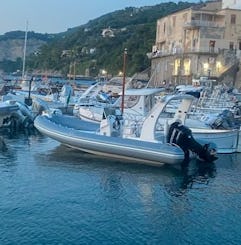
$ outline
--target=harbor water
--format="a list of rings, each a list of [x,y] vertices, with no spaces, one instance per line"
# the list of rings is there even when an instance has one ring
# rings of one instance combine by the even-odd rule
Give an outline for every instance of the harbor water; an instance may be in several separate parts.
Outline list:
[[[241,154],[219,155],[219,159],[214,164],[206,164],[193,159],[186,168],[176,167],[153,167],[98,157],[69,148],[34,131],[32,132],[22,132],[15,134],[1,133],[8,148],[0,153],[0,244],[134,244],[241,244]]]

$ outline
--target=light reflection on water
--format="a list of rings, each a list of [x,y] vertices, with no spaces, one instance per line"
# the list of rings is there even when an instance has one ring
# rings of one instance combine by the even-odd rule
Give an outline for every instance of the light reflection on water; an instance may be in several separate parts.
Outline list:
[[[241,204],[241,179],[240,154],[232,155],[223,155],[213,164],[206,164],[193,160],[186,168],[176,167],[164,167],[158,168],[102,158],[77,151],[64,146],[35,132],[29,135],[23,134],[9,136],[4,135],[8,148],[6,152],[0,153],[0,189],[1,193],[0,202],[0,244],[7,244],[133,244],[240,244],[241,238],[240,230],[241,220],[240,212]]]

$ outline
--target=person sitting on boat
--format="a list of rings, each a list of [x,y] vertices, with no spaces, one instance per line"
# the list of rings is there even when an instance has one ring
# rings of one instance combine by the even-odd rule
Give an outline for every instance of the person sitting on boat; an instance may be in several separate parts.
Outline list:
[[[211,162],[217,159],[215,149],[211,148],[210,150],[209,145],[210,144],[206,144],[202,145],[196,141],[193,137],[192,132],[189,128],[183,125],[180,120],[176,120],[175,122],[171,124],[168,133],[167,138],[167,142],[169,143],[178,145],[184,152],[186,161],[189,161],[190,157],[189,156],[189,151],[191,151],[197,154],[200,159],[209,162]]]

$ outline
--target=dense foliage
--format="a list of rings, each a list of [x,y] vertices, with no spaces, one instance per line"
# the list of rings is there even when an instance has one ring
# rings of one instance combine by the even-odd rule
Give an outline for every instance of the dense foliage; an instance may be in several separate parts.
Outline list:
[[[160,18],[173,12],[190,7],[194,3],[181,2],[177,3],[169,2],[147,7],[135,8],[131,7],[110,13],[90,21],[84,25],[70,29],[66,32],[60,33],[51,39],[46,35],[47,44],[41,47],[38,53],[33,54],[27,58],[27,62],[26,67],[29,72],[34,71],[47,72],[61,72],[64,76],[68,73],[83,74],[88,70],[90,76],[95,76],[99,74],[102,69],[106,70],[108,74],[115,75],[122,70],[123,62],[123,52],[126,47],[128,51],[127,60],[127,74],[131,75],[137,72],[142,71],[150,66],[150,62],[146,54],[151,51],[152,46],[155,42],[156,26],[156,21]],[[113,32],[114,36],[102,36],[102,29],[110,28]]]

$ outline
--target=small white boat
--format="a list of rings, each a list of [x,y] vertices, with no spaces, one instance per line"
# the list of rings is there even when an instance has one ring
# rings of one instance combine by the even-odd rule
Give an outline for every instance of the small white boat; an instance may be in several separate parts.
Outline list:
[[[140,89],[129,89],[125,90],[124,101],[124,113],[123,115],[127,121],[127,119],[135,120],[136,121],[142,119],[147,116],[156,102],[156,97],[160,92],[164,91],[164,88],[142,88]],[[74,107],[74,114],[84,120],[90,121],[101,122],[104,108],[109,107],[121,107],[122,99],[122,93],[120,93],[118,99],[113,102],[112,100],[103,100],[101,101],[97,99],[99,95],[98,93],[93,96],[88,96],[89,93],[85,93],[80,99],[78,103]]]
[[[103,86],[103,82],[99,82],[91,86],[80,96],[78,100],[74,105],[73,110],[73,114],[78,117],[79,117],[84,120],[89,121],[100,122],[102,118],[104,108],[109,107],[115,107],[119,106],[119,102],[114,99],[102,90]]]
[[[227,154],[227,153],[231,153],[240,152],[240,144],[239,140],[240,136],[240,130],[232,129],[215,129],[191,128],[193,135],[195,139],[199,139],[201,141],[207,141],[212,142],[216,145],[216,149],[218,153]]]
[[[34,86],[29,90],[18,89],[10,91],[6,94],[2,95],[2,100],[5,101],[9,100],[16,101],[29,106],[29,108],[36,107],[36,104],[40,104],[38,105],[41,106],[44,104],[49,108],[62,110],[63,113],[72,114],[73,110],[74,103],[76,102],[77,98],[77,96],[73,96],[73,90],[70,84],[67,83],[62,86],[62,90],[59,94],[58,88],[55,86],[51,86],[39,84],[36,82]]]
[[[158,131],[163,133],[166,124],[169,125],[176,119],[181,119],[182,123],[192,130],[193,137],[197,140],[203,141],[210,141],[216,145],[216,149],[218,153],[229,153],[240,152],[241,149],[239,139],[241,135],[240,129],[215,129],[211,127],[212,126],[205,121],[202,121],[198,115],[189,114],[192,107],[192,103],[195,98],[191,96],[179,94],[166,97],[155,106],[152,111],[153,116],[158,116]],[[177,105],[184,100],[185,102],[181,108],[177,109]],[[174,109],[169,105],[174,105]]]

